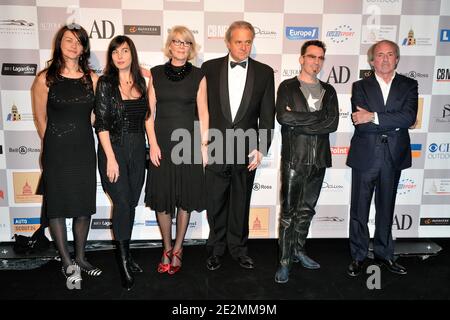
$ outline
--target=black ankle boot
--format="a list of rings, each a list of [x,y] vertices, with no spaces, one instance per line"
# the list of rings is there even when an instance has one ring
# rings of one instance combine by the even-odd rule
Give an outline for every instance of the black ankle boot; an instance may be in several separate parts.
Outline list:
[[[120,274],[121,274],[122,285],[125,289],[130,290],[134,285],[134,279],[133,274],[130,268],[129,262],[129,258],[130,252],[129,248],[130,240],[124,240],[122,241],[116,241],[116,245],[117,251],[116,250]]]
[[[134,273],[142,273],[143,271],[143,270],[134,260],[130,252],[129,258],[128,263],[129,261],[130,270]]]

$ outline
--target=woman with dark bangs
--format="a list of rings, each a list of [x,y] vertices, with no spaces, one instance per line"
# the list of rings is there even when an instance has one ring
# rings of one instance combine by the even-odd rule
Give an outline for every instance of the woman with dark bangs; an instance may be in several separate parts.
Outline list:
[[[133,273],[142,272],[140,266],[132,259],[129,248],[136,209],[143,185],[145,175],[146,147],[144,123],[148,108],[146,83],[140,69],[135,45],[129,37],[120,35],[111,40],[107,54],[107,62],[104,75],[99,78],[96,95],[95,113],[96,117],[95,127],[99,138],[99,146],[98,150],[99,168],[103,188],[112,200],[113,207],[112,220],[113,232],[117,250],[117,258],[123,287],[129,291],[134,285]]]
[[[49,219],[49,227],[62,261],[62,272],[67,278],[66,285],[80,286],[82,270],[91,276],[99,276],[102,271],[89,263],[84,255],[91,217],[96,211],[96,156],[92,125],[92,121],[95,96],[94,91],[98,77],[89,67],[90,48],[88,34],[80,25],[73,23],[61,28],[55,35],[53,56],[48,67],[37,75],[32,87],[32,97],[38,134],[43,141],[42,164],[42,181],[43,205],[46,206],[45,213]],[[74,238],[75,260],[71,259],[67,238],[66,218],[73,218],[72,229]]]

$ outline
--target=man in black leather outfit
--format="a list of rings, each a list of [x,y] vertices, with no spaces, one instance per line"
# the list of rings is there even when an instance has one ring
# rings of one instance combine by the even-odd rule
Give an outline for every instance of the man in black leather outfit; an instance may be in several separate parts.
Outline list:
[[[331,156],[329,138],[329,133],[337,130],[339,115],[337,94],[332,86],[317,79],[317,75],[322,68],[325,58],[326,45],[318,40],[312,40],[304,43],[301,49],[301,55],[299,59],[301,70],[298,76],[284,81],[279,85],[276,104],[277,120],[282,126],[281,177],[281,206],[279,230],[279,247],[280,255],[279,266],[274,279],[278,283],[287,283],[292,262],[300,262],[302,266],[308,269],[317,269],[321,266],[306,254],[305,243],[312,218],[315,213],[315,207],[321,190],[326,168],[331,166]]]

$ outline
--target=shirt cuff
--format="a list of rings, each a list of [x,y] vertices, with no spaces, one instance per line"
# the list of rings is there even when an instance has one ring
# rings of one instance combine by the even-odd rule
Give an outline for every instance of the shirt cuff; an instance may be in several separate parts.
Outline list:
[[[375,125],[379,125],[379,121],[378,117],[377,112],[372,113],[374,114],[374,119],[373,117],[372,123],[377,124]]]

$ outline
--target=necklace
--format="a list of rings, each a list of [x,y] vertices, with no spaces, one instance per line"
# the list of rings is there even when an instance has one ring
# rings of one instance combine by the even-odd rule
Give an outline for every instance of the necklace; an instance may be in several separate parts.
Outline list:
[[[168,79],[175,82],[183,80],[191,71],[192,69],[192,65],[190,62],[186,62],[183,66],[174,66],[171,64],[171,60],[164,65],[164,71]]]
[[[123,98],[128,99],[134,99],[133,90],[134,86],[133,85],[133,80],[130,80],[126,81],[120,81],[119,85],[119,89],[121,93]]]
[[[120,81],[121,86],[122,84],[131,85],[133,84],[133,80],[131,78],[130,80],[122,81]]]

